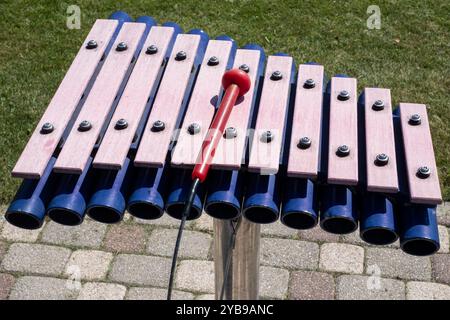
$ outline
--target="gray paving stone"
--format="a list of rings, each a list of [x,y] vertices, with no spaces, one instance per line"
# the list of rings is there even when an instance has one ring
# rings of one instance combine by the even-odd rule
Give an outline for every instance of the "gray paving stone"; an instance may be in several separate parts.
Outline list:
[[[407,254],[398,249],[380,248],[368,248],[366,252],[367,257],[366,260],[366,272],[368,267],[372,266],[379,269],[382,277],[397,278],[411,280],[431,280],[431,263],[429,257],[418,257]]]
[[[326,243],[321,245],[320,254],[320,259],[319,268],[326,271],[348,273],[363,273],[364,259],[364,249],[361,247],[355,245],[338,243]]]
[[[161,218],[153,220],[146,220],[137,218],[133,218],[137,223],[150,225],[166,227],[173,228],[178,228],[180,224],[180,220],[170,217],[166,212]],[[187,221],[185,225],[187,228],[191,228],[195,223],[195,220],[190,220],[192,221]]]
[[[3,229],[1,233],[1,238],[4,240],[12,242],[36,242],[42,229],[43,228],[33,230],[29,230],[16,227],[9,223],[5,223],[3,227]]]
[[[334,299],[335,291],[335,285],[333,276],[330,274],[318,272],[310,271],[298,271],[292,273],[291,278],[291,282],[289,291],[290,293],[289,298],[296,300],[330,300]]]
[[[167,296],[167,289],[157,288],[148,288],[134,287],[129,289],[126,299],[129,300],[166,300]],[[194,294],[185,291],[174,290],[172,293],[172,300],[194,300]]]
[[[338,242],[339,238],[339,235],[334,234],[327,232],[323,230],[318,226],[315,227],[307,230],[302,230],[298,232],[300,238],[308,241],[321,242]]]
[[[438,223],[450,227],[450,202],[446,202],[437,207],[437,213]]]
[[[447,227],[445,226],[439,225],[441,226],[438,226],[439,235],[440,243],[440,248],[438,252],[439,253],[449,253],[449,233]]]
[[[0,300],[6,300],[9,294],[11,289],[13,286],[15,282],[15,280],[14,276],[10,275],[11,274],[0,273]]]
[[[442,284],[425,282],[412,281],[407,283],[407,294],[406,296],[408,300],[450,300],[450,286]]]
[[[259,292],[260,296],[264,299],[282,299],[286,298],[288,290],[289,282],[289,272],[284,269],[262,266],[260,268],[260,287]]]
[[[194,299],[197,300],[215,300],[215,295],[211,294],[201,294],[203,295],[199,295]]]
[[[405,286],[402,281],[371,276],[349,275],[343,275],[338,277],[336,281],[337,291],[337,299],[342,300],[401,300],[405,299]]]
[[[214,263],[209,261],[185,260],[181,261],[177,269],[176,276],[175,287],[182,290],[199,292],[210,293],[214,293]]]
[[[316,243],[303,241],[283,239],[267,238],[263,238],[261,241],[261,264],[266,265],[296,269],[316,269],[318,264],[319,254],[319,247]]]
[[[3,259],[3,258],[6,253],[8,248],[8,244],[4,242],[0,241],[0,264]]]
[[[277,222],[269,224],[263,224],[261,227],[261,234],[264,236],[273,236],[287,238],[294,238],[298,235],[298,230],[291,228],[288,227],[284,225],[278,220]]]
[[[121,300],[125,297],[126,291],[126,287],[122,285],[117,284],[94,282],[90,282],[85,284],[84,284],[77,299],[78,300]]]
[[[1,205],[0,206],[0,232],[2,229],[2,227],[5,221],[4,215],[7,208],[5,207],[7,206]]]
[[[65,226],[52,222],[47,223],[47,224],[43,231],[42,240],[44,242],[61,245],[77,246],[81,247],[98,248],[101,244],[106,231],[106,226],[108,225],[96,222],[90,219],[86,219],[81,225],[73,227],[74,226]]]
[[[63,272],[71,252],[70,249],[59,247],[37,244],[14,243],[10,247],[1,265],[4,270],[28,273],[32,274],[59,275]]]
[[[169,274],[171,263],[171,259],[167,258],[126,254],[122,254],[117,256],[113,263],[109,277],[112,281],[130,284],[164,287],[168,285]]]
[[[354,244],[362,246],[369,245],[364,241],[362,240],[359,234],[359,230],[356,231],[349,234],[341,235],[340,237],[340,241],[346,243]]]
[[[54,278],[29,276],[25,276],[18,279],[11,292],[9,299],[12,300],[69,300],[74,299],[78,296],[79,290],[75,287],[70,286],[70,282],[66,280]]]
[[[445,284],[450,284],[450,255],[448,254],[439,254],[432,256],[433,272],[433,278],[438,282],[447,283]]]
[[[78,250],[73,252],[66,267],[65,272],[65,276],[75,277],[79,277],[79,279],[88,280],[97,280],[105,278],[110,264],[113,258],[112,254],[108,252],[99,251],[95,250]]]
[[[117,224],[110,227],[105,237],[104,244],[104,248],[111,251],[115,252],[126,253],[139,253],[144,251],[145,249],[148,233],[142,225],[135,225]]]
[[[194,231],[184,230],[179,253],[179,258],[187,258],[206,259],[208,258],[208,254],[211,248],[212,239],[211,235],[205,233]],[[176,229],[165,229],[164,228],[153,230],[148,241],[147,252],[153,255],[172,257],[175,244],[178,232]]]
[[[213,218],[204,212],[203,213],[200,217],[201,218],[196,219],[194,225],[193,223],[193,227],[195,230],[207,232],[213,232]]]

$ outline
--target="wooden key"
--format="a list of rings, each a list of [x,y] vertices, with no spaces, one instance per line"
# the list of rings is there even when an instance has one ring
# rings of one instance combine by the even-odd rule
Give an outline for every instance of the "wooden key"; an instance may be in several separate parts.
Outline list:
[[[31,137],[21,155],[12,172],[12,176],[23,178],[40,178],[42,175],[65,130],[103,55],[118,25],[118,20],[104,20],[100,19],[96,21],[75,58]]]

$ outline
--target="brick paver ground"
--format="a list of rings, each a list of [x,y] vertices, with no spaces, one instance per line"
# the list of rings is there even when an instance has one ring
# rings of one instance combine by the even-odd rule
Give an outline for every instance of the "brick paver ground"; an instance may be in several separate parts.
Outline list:
[[[65,227],[49,221],[38,231],[26,231],[15,228],[6,223],[1,212],[0,219],[0,299],[165,299],[174,241],[179,222],[167,216],[153,221],[134,219],[127,214],[125,222],[115,225],[101,224],[88,219],[79,227]],[[450,256],[449,249],[450,204],[445,204],[438,209],[439,232],[441,240],[441,248],[438,254],[431,257],[415,257],[404,254],[398,247],[398,242],[387,247],[378,247],[365,244],[359,237],[357,232],[344,236],[339,236],[326,233],[319,228],[300,232],[286,227],[279,222],[261,226],[260,285],[260,298],[268,299],[450,299]],[[173,299],[214,299],[214,264],[211,259],[213,248],[213,223],[210,217],[203,213],[200,219],[188,222],[182,244],[173,293]]]

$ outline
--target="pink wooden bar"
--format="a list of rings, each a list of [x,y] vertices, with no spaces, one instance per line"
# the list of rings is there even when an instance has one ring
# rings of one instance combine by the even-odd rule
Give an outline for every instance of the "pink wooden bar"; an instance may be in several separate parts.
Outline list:
[[[285,128],[285,120],[288,107],[288,101],[293,60],[291,57],[283,56],[269,56],[265,72],[265,80],[261,95],[257,121],[253,138],[250,147],[250,157],[248,170],[252,172],[259,172],[263,174],[274,174],[278,172],[281,153],[281,149]],[[282,78],[279,80],[272,80],[272,74],[277,71],[281,72]],[[266,139],[265,133],[269,131],[273,135],[271,139]]]
[[[172,165],[186,167],[193,166],[196,162],[204,138],[215,113],[215,102],[221,90],[221,82],[231,51],[232,45],[232,41],[210,40],[208,44],[202,64],[191,98],[178,138],[172,157]],[[190,134],[188,130],[189,126],[194,123],[200,124],[200,131],[195,134]],[[214,56],[218,58],[219,64],[213,66],[208,64],[209,59]]]
[[[333,77],[331,81],[330,111],[329,130],[328,172],[328,183],[337,184],[356,185],[358,182],[358,137],[357,114],[357,80],[354,78],[349,78]],[[349,149],[349,154],[345,156],[344,153],[338,151],[338,147],[347,146]],[[348,99],[339,97],[345,97],[345,90],[348,94]]]
[[[124,23],[112,48],[111,52],[108,56],[86,101],[83,108],[75,121],[74,126],[71,131],[54,166],[55,171],[60,172],[80,174],[85,167],[94,146],[99,136],[100,131],[116,97],[119,88],[131,62],[138,43],[142,36],[146,25],[142,23]],[[89,131],[79,131],[78,125],[83,121],[89,121],[92,127]],[[125,42],[129,48],[124,51],[119,51],[115,49],[120,42]]]
[[[99,19],[94,24],[56,92],[16,164],[12,172],[13,177],[30,178],[40,178],[59,142],[67,125],[79,102],[105,51],[118,24],[118,20],[105,20]],[[46,122],[53,126],[53,131],[46,134],[41,134],[41,129]],[[95,40],[97,44],[96,48],[88,49],[86,46],[90,40]]]
[[[160,84],[154,103],[135,158],[134,163],[137,166],[161,167],[164,165],[168,150],[181,109],[184,96],[187,88],[194,62],[200,42],[200,35],[179,34],[176,40],[163,77]],[[164,130],[152,130],[153,124],[160,120],[165,126]],[[186,54],[186,59],[177,61],[175,58],[179,51],[184,51]]]
[[[400,103],[400,116],[404,147],[410,196],[412,203],[433,204],[438,204],[442,203],[442,198],[432,141],[427,113],[426,106],[422,104]],[[421,167],[427,167],[429,170],[429,176],[425,178],[417,173]],[[413,115],[420,115],[420,124],[412,125],[410,120]]]
[[[324,70],[323,66],[317,65],[300,65],[298,73],[296,95],[292,127],[291,139],[288,166],[288,176],[297,177],[310,178],[315,179],[318,173],[319,159],[319,154],[321,139],[322,106],[323,94],[323,84]],[[310,143],[299,144],[302,138],[308,138]]]
[[[149,95],[154,86],[169,44],[175,30],[170,27],[152,27],[124,91],[97,153],[93,162],[94,167],[109,169],[120,169],[124,162],[135,134],[136,130],[146,106]],[[117,130],[116,123],[121,119],[125,119],[129,127],[122,130]],[[152,45],[156,46],[158,51],[154,54],[146,54],[146,48]]]
[[[231,127],[236,129],[236,138],[222,138],[218,145],[212,165],[213,168],[232,169],[236,170],[240,168],[243,161],[244,154],[247,136],[247,130],[251,114],[252,102],[256,93],[255,90],[255,84],[257,79],[260,56],[260,51],[256,50],[238,49],[235,56],[233,68],[238,68],[245,63],[249,68],[248,74],[251,80],[251,87],[247,94],[237,102],[231,113],[226,127]]]
[[[394,133],[392,116],[391,95],[389,89],[375,88],[365,88],[365,134],[366,156],[367,191],[394,193],[398,192],[398,182],[396,156]],[[381,155],[386,155],[388,160],[387,163],[376,159]],[[382,108],[376,107],[382,105]]]

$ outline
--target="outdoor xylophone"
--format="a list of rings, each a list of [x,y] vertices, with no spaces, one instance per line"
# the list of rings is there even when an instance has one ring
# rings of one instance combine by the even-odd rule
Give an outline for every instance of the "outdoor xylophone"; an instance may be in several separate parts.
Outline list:
[[[165,213],[180,220],[191,185],[192,168],[202,160],[202,146],[223,95],[222,78],[227,69],[235,68],[246,72],[251,84],[248,92],[237,100],[216,149],[210,150],[214,158],[209,159],[212,170],[206,182],[196,189],[186,219],[197,219],[204,211],[214,218],[234,221],[241,216],[256,224],[275,223],[279,218],[285,226],[297,229],[310,229],[318,223],[326,231],[339,234],[351,233],[359,227],[361,239],[371,244],[386,245],[399,239],[402,250],[412,255],[430,255],[440,249],[436,217],[436,205],[441,203],[441,194],[426,108],[424,104],[402,103],[392,112],[390,89],[365,88],[358,98],[356,79],[341,74],[326,81],[323,66],[314,63],[302,64],[296,69],[292,57],[280,53],[266,58],[262,48],[252,43],[237,50],[235,41],[224,35],[211,41],[203,30],[194,29],[185,34],[177,24],[168,22],[159,27],[151,17],[140,17],[134,22],[125,14],[118,12],[109,18],[96,21],[14,168],[12,174],[24,180],[6,213],[6,220],[18,227],[32,229],[41,227],[46,216],[57,223],[73,226],[82,223],[85,215],[103,223],[118,223],[127,209],[132,216],[144,219],[158,219]]]

